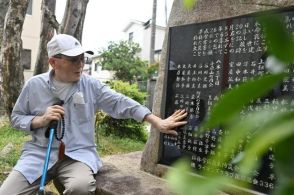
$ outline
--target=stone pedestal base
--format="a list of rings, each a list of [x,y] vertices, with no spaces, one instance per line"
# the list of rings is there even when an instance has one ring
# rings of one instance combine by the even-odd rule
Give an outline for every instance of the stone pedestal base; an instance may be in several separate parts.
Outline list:
[[[134,152],[129,154],[108,156],[103,158],[103,162],[104,166],[99,172],[96,177],[97,182],[97,190],[98,194],[103,195],[141,195],[173,195],[167,188],[166,181],[160,178],[139,170],[140,163],[142,152]]]

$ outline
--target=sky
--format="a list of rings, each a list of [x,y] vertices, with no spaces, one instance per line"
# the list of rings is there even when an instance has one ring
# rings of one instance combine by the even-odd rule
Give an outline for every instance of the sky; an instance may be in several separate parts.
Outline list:
[[[153,0],[89,0],[87,7],[86,15],[82,40],[82,45],[87,49],[89,49],[97,53],[97,51],[107,47],[107,46],[110,41],[118,41],[126,38],[126,36],[123,32],[123,30],[131,20],[136,20],[144,22],[148,21],[152,16],[152,8]],[[165,1],[167,4],[167,18],[169,15],[173,0],[157,0],[157,25],[165,26]],[[58,21],[61,22],[62,19],[66,1],[64,0],[56,0],[56,16]]]

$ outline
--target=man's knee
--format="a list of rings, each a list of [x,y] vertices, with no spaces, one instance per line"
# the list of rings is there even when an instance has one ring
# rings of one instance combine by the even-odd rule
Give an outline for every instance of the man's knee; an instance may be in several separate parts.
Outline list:
[[[91,194],[95,194],[96,188],[96,180],[93,178],[73,178],[66,184],[64,194],[69,195],[78,195]]]
[[[39,182],[37,182],[37,181],[32,184],[29,183],[26,179],[19,171],[13,170],[12,170],[8,177],[7,177],[3,183],[0,188],[0,195],[19,194],[35,194],[37,191],[39,186]]]

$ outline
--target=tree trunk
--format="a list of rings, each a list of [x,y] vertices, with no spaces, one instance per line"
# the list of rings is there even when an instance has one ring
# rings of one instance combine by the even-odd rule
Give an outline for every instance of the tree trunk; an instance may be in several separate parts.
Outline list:
[[[1,0],[0,3],[0,52],[1,50],[2,43],[3,31],[4,27],[5,15],[6,15],[9,4],[9,0]],[[3,109],[3,90],[2,86],[3,84],[3,80],[1,76],[2,75],[1,70],[2,72],[2,64],[0,61],[0,111],[4,110]]]
[[[84,1],[76,0],[67,0],[64,16],[62,22],[59,29],[59,33],[63,33],[71,35],[78,39],[81,43],[82,39],[82,34],[84,22],[86,11],[87,5],[89,0],[82,0]]]
[[[9,117],[20,92],[24,79],[23,72],[23,68],[20,63],[20,54],[22,49],[22,45],[21,34],[24,21],[29,0],[21,0],[23,1],[15,0],[11,0],[9,6],[6,16],[5,21],[3,34],[3,38],[1,52],[1,64],[3,64],[2,70],[3,86],[3,95],[4,107],[6,112]]]
[[[167,19],[168,21],[167,10],[167,0],[165,0],[164,8],[165,12],[165,26],[167,26],[167,21],[168,23]]]
[[[43,0],[42,3],[42,18],[40,35],[40,39],[38,52],[36,62],[35,64],[34,75],[37,75],[48,71],[49,68],[47,50],[47,44],[50,40],[54,34],[54,30],[56,26],[56,21],[52,21],[52,17],[50,17],[55,11],[56,4],[56,0]]]
[[[149,66],[154,65],[155,62],[154,57],[155,44],[156,32],[156,16],[157,4],[157,0],[153,0],[152,18],[151,23],[151,32],[150,47],[149,62]],[[151,80],[153,78],[149,78],[148,76],[147,85],[147,102],[147,106],[150,110],[152,107],[153,102],[153,98],[154,96],[152,95]]]
[[[157,4],[157,0],[153,0],[153,8],[152,12],[151,29],[151,36],[150,45],[150,49],[149,64],[154,64],[154,56],[155,44],[156,28],[156,16]]]
[[[5,15],[6,15],[9,4],[9,0],[0,0],[0,43],[2,43],[3,32],[4,26]],[[1,49],[1,44],[0,47]]]

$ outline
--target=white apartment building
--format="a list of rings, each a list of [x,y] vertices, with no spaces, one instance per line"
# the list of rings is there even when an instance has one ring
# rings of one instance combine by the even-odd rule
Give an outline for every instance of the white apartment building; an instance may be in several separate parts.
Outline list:
[[[123,31],[126,35],[127,40],[135,42],[139,44],[142,50],[141,51],[138,55],[142,60],[146,60],[149,61],[150,50],[151,36],[151,20],[146,21],[148,22],[143,22],[135,20],[131,20],[127,25],[123,30]],[[167,28],[160,26],[156,25],[155,38],[155,62],[159,62],[164,38],[165,36],[165,29]]]
[[[30,0],[29,6],[28,7],[27,12],[23,26],[23,29],[21,37],[23,42],[23,49],[21,55],[21,62],[24,68],[24,76],[25,80],[26,80],[32,76],[34,71],[35,63],[37,56],[40,38],[41,19],[41,6],[42,0]]]

